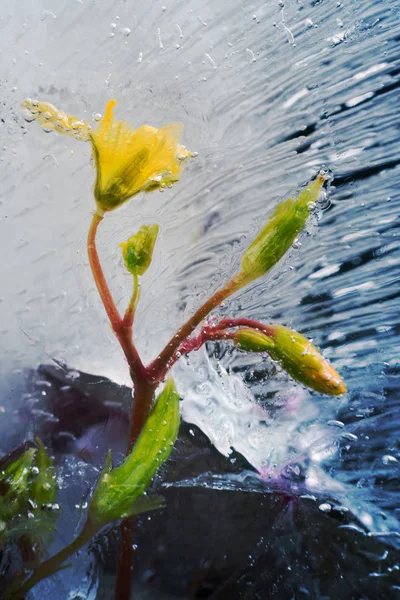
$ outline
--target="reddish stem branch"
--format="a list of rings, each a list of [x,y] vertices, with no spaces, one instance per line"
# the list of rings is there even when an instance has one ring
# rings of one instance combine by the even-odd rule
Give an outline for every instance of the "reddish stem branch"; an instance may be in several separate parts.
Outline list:
[[[220,322],[216,324],[213,328],[219,331],[231,328],[240,327],[246,327],[258,330],[264,333],[269,337],[273,337],[274,331],[272,327],[252,319],[242,318],[223,318]]]
[[[204,327],[198,335],[183,341],[181,345],[170,360],[164,371],[160,373],[160,378],[164,378],[169,369],[176,363],[183,354],[187,354],[193,351],[196,351],[200,349],[202,345],[209,341],[220,341],[222,340],[229,341],[234,339],[234,333],[222,331],[214,331],[209,327]]]
[[[202,345],[209,341],[234,340],[234,333],[225,330],[238,327],[245,327],[261,331],[271,338],[273,335],[273,330],[270,326],[251,319],[241,318],[234,319],[228,318],[224,318],[218,323],[211,325],[205,325],[201,330],[199,335],[184,340],[178,349],[170,360],[166,371],[184,354],[199,350]]]
[[[236,275],[235,277],[208,299],[176,333],[163,350],[149,366],[147,370],[148,375],[152,381],[161,381],[163,377],[173,363],[177,352],[182,342],[191,335],[191,334],[201,322],[208,314],[242,286],[242,279],[240,275]]]

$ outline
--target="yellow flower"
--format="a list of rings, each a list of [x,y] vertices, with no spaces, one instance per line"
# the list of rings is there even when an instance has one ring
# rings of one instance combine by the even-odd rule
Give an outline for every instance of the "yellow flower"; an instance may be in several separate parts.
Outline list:
[[[45,130],[68,134],[82,141],[91,141],[97,174],[94,190],[95,199],[100,211],[104,212],[113,210],[136,194],[143,191],[147,192],[171,184],[180,178],[182,162],[193,154],[178,143],[183,129],[182,124],[176,123],[167,125],[158,129],[144,124],[136,130],[124,122],[115,120],[113,116],[113,109],[116,104],[116,100],[110,100],[107,104],[105,114],[94,132],[89,124],[66,114],[47,102],[32,101],[28,99],[21,104],[27,120],[38,120]]]
[[[105,114],[96,131],[89,134],[92,144],[97,173],[94,191],[96,201],[100,209],[104,211],[113,210],[134,195],[142,191],[149,191],[177,181],[181,171],[181,162],[192,154],[177,143],[183,128],[181,124],[170,124],[159,129],[146,125],[142,126],[135,130],[122,121],[116,121],[113,117],[113,111],[116,101],[111,99],[107,105]]]

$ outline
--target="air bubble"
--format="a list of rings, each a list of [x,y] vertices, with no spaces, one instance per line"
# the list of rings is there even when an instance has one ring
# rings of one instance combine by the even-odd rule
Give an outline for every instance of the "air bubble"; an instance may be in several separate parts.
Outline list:
[[[382,461],[384,465],[398,463],[398,461],[394,456],[388,455],[386,455],[382,457]]]

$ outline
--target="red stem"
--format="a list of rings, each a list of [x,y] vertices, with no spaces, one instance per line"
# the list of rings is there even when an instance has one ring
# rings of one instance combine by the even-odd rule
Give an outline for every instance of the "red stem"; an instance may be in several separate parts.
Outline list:
[[[228,282],[225,286],[216,292],[203,304],[185,324],[181,326],[162,351],[147,369],[148,375],[152,381],[161,381],[165,373],[173,363],[176,352],[183,341],[188,338],[205,317],[215,308],[221,304],[225,299],[237,291],[242,285],[242,279],[240,275],[236,275],[233,279]]]
[[[170,360],[164,371],[160,373],[160,378],[164,378],[169,369],[176,363],[183,354],[187,354],[190,352],[199,350],[207,341],[218,341],[222,340],[229,341],[234,339],[234,333],[222,331],[214,331],[209,327],[204,327],[201,331],[198,336],[193,337],[183,341],[181,345]]]
[[[115,600],[130,600],[132,593],[132,572],[134,553],[132,542],[132,527],[135,521],[135,517],[133,516],[122,521],[120,525],[120,544],[119,553],[117,559],[117,572],[114,596]]]
[[[121,318],[115,304],[105,278],[98,255],[95,240],[99,224],[103,220],[103,216],[97,212],[93,215],[88,234],[87,247],[89,260],[94,280],[111,324],[114,331],[121,325]]]
[[[220,321],[212,328],[218,330],[218,331],[236,327],[246,327],[258,330],[264,333],[269,337],[274,337],[274,329],[269,325],[264,324],[252,319],[242,318],[225,318]]]
[[[115,591],[115,600],[129,600],[131,597],[132,585],[132,567],[134,556],[132,541],[133,530],[135,522],[135,515],[122,521],[120,525],[120,551],[117,563],[117,573]],[[141,377],[137,377],[135,383],[132,412],[130,422],[130,427],[128,447],[127,453],[131,452],[140,434],[149,414],[155,390],[158,384],[151,384]]]
[[[199,350],[202,345],[209,341],[230,340],[234,339],[234,333],[225,331],[228,329],[238,327],[246,327],[258,330],[264,333],[269,337],[274,337],[274,331],[272,327],[251,319],[241,318],[234,319],[230,318],[225,318],[213,325],[207,325],[203,327],[198,336],[192,337],[184,340],[169,362],[163,374],[179,359],[181,355],[186,354],[190,352]]]
[[[136,376],[146,376],[146,371],[132,340],[132,325],[125,326],[125,325],[116,307],[104,275],[99,258],[96,246],[96,235],[99,224],[103,219],[103,215],[96,212],[93,217],[89,230],[87,243],[88,255],[93,277],[113,330],[116,335],[125,355],[131,371]]]

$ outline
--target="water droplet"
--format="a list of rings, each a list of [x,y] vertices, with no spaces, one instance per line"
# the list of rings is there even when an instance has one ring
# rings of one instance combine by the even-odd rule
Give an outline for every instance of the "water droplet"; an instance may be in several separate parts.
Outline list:
[[[358,441],[358,437],[355,435],[351,433],[347,432],[344,432],[341,437],[350,441]]]
[[[335,426],[340,428],[344,428],[344,423],[340,421],[336,420],[330,420],[326,423],[330,426]]]
[[[387,465],[390,464],[398,463],[398,461],[394,456],[388,455],[386,455],[382,457],[382,460],[383,464]]]
[[[330,512],[332,508],[330,504],[328,503],[323,503],[319,505],[319,510],[326,513]]]
[[[130,35],[131,31],[131,29],[127,27],[120,29],[120,34],[124,36],[124,37],[128,37]]]
[[[297,239],[295,239],[292,245],[293,248],[296,249],[300,248],[301,246],[301,242]]]

